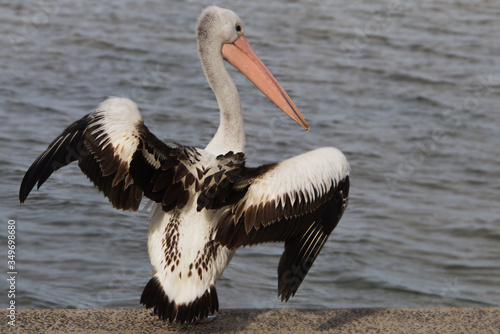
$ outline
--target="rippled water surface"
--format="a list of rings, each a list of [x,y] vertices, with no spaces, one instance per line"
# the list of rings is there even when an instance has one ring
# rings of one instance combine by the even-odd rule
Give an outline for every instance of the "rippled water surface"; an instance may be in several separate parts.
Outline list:
[[[234,9],[244,21],[247,38],[308,120],[312,130],[307,134],[268,101],[247,79],[231,68],[242,99],[247,135],[247,154],[249,166],[277,161],[318,147],[335,146],[344,152],[352,167],[349,208],[299,290],[287,305],[278,302],[276,270],[283,245],[271,244],[240,249],[217,285],[221,307],[400,307],[500,305],[500,46],[498,42],[500,7],[496,1],[328,1],[304,0],[285,2],[227,0],[217,4]],[[18,188],[25,170],[63,128],[90,111],[109,95],[130,97],[137,102],[150,129],[164,141],[204,147],[217,128],[218,116],[216,101],[206,82],[199,63],[194,32],[197,17],[206,4],[193,1],[76,1],[51,0],[0,2],[0,75],[1,217],[2,255],[6,253],[7,220],[17,221],[17,304],[24,308],[139,307],[139,296],[151,273],[146,244],[147,212],[132,213],[115,211],[74,164],[59,171],[22,206],[18,201]],[[0,301],[6,301],[6,293],[1,292]],[[7,255],[0,262],[5,269]]]

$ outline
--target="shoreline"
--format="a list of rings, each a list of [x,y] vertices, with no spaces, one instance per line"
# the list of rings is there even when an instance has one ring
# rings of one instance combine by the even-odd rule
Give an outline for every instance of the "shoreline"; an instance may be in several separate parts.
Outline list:
[[[167,325],[151,315],[151,311],[142,308],[120,309],[22,309],[16,310],[15,328],[9,325],[8,310],[4,308],[0,311],[2,332],[6,329],[10,332],[27,333],[107,333],[111,332],[130,333],[188,332],[193,333],[222,333],[226,332],[237,333],[317,333],[326,331],[336,333],[493,333],[500,333],[500,307],[447,307],[443,308],[364,308],[342,309],[224,309],[219,312],[216,319],[209,323],[186,326]]]

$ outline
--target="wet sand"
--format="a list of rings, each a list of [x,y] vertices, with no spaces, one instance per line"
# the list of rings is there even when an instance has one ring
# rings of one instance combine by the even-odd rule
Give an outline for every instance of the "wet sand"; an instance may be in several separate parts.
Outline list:
[[[0,332],[27,333],[150,333],[173,332],[206,333],[309,333],[326,332],[335,333],[500,333],[500,307],[482,307],[480,308],[403,308],[331,309],[236,309],[221,310],[216,319],[210,323],[187,326],[178,326],[168,325],[151,316],[149,311],[142,308],[134,309],[51,309],[16,310],[15,328],[8,326],[8,309],[0,310],[1,320]]]

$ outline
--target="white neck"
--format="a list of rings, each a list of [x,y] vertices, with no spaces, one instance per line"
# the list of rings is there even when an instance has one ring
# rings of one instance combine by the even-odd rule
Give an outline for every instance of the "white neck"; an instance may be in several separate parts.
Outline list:
[[[243,120],[240,101],[238,91],[225,66],[221,53],[221,46],[215,45],[208,40],[200,41],[199,52],[202,65],[209,84],[215,94],[220,110],[220,124],[215,135],[205,149],[212,154],[223,154],[230,151],[237,152],[244,152],[245,138]]]

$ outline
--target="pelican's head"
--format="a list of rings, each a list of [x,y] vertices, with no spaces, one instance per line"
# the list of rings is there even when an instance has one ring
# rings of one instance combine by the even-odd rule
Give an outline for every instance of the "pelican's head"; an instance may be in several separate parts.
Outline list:
[[[273,102],[290,117],[306,129],[309,130],[309,126],[290,98],[259,58],[250,45],[244,35],[243,23],[239,17],[233,11],[215,6],[210,6],[203,11],[198,21],[197,31],[199,52],[202,59],[206,58],[205,63],[215,60],[210,57],[204,57],[204,54],[211,53],[214,49],[217,53],[217,57],[221,57],[227,61],[241,72],[253,83]],[[209,66],[212,65],[208,63],[203,66]]]
[[[198,26],[197,31],[199,40],[208,39],[213,43],[217,42],[221,44],[228,43],[233,43],[239,36],[243,34],[243,25],[241,20],[236,13],[230,10],[214,6],[210,6],[203,10],[198,21]]]

